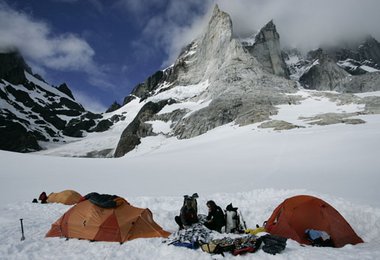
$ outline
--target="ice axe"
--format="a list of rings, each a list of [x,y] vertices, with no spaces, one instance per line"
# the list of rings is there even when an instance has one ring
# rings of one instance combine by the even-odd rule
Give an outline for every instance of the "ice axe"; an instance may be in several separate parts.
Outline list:
[[[23,219],[20,219],[21,226],[21,230],[22,234],[21,241],[25,240],[24,232],[23,223]]]

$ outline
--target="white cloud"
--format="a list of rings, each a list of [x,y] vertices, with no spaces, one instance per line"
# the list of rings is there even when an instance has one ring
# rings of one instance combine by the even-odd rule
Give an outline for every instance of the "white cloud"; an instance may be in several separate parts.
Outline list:
[[[95,52],[87,42],[76,35],[70,34],[54,35],[51,28],[45,23],[34,19],[23,13],[14,10],[4,4],[0,4],[0,49],[18,48],[27,59],[51,69],[61,70],[82,71],[90,73],[96,71],[96,66],[93,59]]]
[[[108,81],[108,75],[105,66],[96,63],[94,59],[95,55],[95,51],[86,40],[73,33],[55,34],[50,26],[43,21],[39,21],[28,15],[22,12],[16,11],[6,4],[0,1],[0,51],[6,51],[15,49],[19,50],[24,57],[32,67],[33,71],[43,75],[47,74],[45,70],[49,69],[66,72],[69,71],[84,73],[88,77],[87,81],[92,85],[102,89],[115,89],[114,85]],[[90,2],[98,2],[96,0]]]
[[[376,0],[317,0],[267,0],[263,1],[255,0],[237,0],[233,1],[225,0],[218,0],[221,9],[229,13],[232,18],[236,35],[246,36],[257,31],[270,20],[273,19],[280,34],[282,45],[297,46],[307,49],[319,47],[320,44],[332,44],[345,39],[349,40],[357,38],[367,34],[371,34],[378,39],[380,38],[380,29],[379,25],[380,19],[379,13],[380,7],[380,1]]]
[[[152,11],[157,6],[157,1],[144,1],[121,0],[131,13],[135,12],[135,16],[151,14],[146,20],[143,32],[144,39],[158,50],[164,51],[167,57],[163,65],[168,65],[173,62],[179,53],[180,49],[193,40],[201,33],[206,26],[215,2],[224,11],[230,14],[234,25],[234,33],[236,37],[245,37],[254,34],[268,22],[273,19],[280,34],[282,47],[298,47],[305,50],[316,48],[323,44],[332,44],[342,40],[352,40],[370,34],[380,40],[380,18],[379,14],[380,6],[380,0],[317,0],[233,0],[199,0],[179,1],[173,0],[161,1],[167,4],[164,13],[160,12],[156,14]],[[202,7],[204,12],[192,11],[195,7]]]

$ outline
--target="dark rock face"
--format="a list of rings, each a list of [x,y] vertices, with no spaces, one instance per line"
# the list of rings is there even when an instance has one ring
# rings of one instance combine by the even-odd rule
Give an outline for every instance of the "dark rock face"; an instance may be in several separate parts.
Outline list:
[[[114,123],[109,120],[101,120],[92,131],[97,132],[104,132],[108,130],[113,124]]]
[[[362,62],[350,59],[346,59],[345,61],[337,61],[336,57],[345,58],[350,56],[344,56],[343,53],[347,54],[354,55],[346,49],[339,51],[335,50],[333,53],[331,49],[327,52],[321,49],[315,51],[309,52],[308,57],[309,63],[307,66],[306,70],[300,78],[299,81],[305,88],[320,90],[332,90],[340,92],[356,93],[361,92],[375,91],[380,90],[380,72],[369,72],[363,68]],[[335,52],[338,56],[332,56]]]
[[[87,131],[96,124],[94,120],[89,120],[71,119],[68,124],[64,127],[63,134],[67,136],[76,137],[83,137],[83,131]]]
[[[129,95],[125,97],[123,103],[123,105],[125,105],[132,101],[132,100],[136,99],[136,96],[130,95]]]
[[[319,90],[332,90],[341,91],[344,89],[344,85],[349,79],[349,74],[343,69],[338,66],[321,48],[316,51],[310,52],[308,56],[311,61],[311,64],[304,74],[299,79],[301,84],[305,86],[305,88]]]
[[[22,84],[27,82],[25,81],[27,81],[25,76],[24,71],[29,71],[27,72],[31,73],[31,69],[30,68],[25,62],[21,55],[17,52],[13,51],[14,52],[4,53],[0,53],[0,79],[4,79],[9,82],[13,84]]]
[[[72,99],[75,100],[75,99],[71,91],[67,85],[68,84],[64,83],[57,87],[58,90],[67,95]]]
[[[324,48],[330,57],[336,61],[338,65],[345,69],[347,72],[353,75],[359,75],[364,74],[369,72],[360,67],[363,66],[368,66],[375,69],[380,70],[380,43],[370,35],[364,41],[357,43],[346,43],[344,47],[339,46],[327,47]]]
[[[350,45],[343,48],[338,46],[329,48],[326,48],[326,50],[331,57],[338,62],[347,60],[351,61],[357,65],[361,66],[362,65],[366,65],[376,69],[380,70],[380,43],[376,39],[369,35],[363,42],[356,44],[348,44]]]
[[[345,84],[344,92],[349,93],[357,93],[364,92],[379,91],[380,89],[380,72],[375,72],[371,73],[368,73],[361,75],[356,76],[351,78],[351,80]]]
[[[20,152],[24,152],[40,150],[42,148],[38,145],[38,141],[51,142],[56,142],[60,140],[64,140],[64,135],[75,137],[82,137],[84,131],[89,131],[96,124],[95,120],[103,117],[86,111],[81,105],[75,101],[71,91],[65,83],[56,88],[48,84],[40,77],[35,76],[22,57],[16,52],[0,54],[0,98],[4,106],[0,108],[1,135],[0,142],[0,149]]]
[[[263,66],[265,70],[271,73],[282,77],[289,78],[289,72],[284,60],[281,49],[280,44],[280,37],[276,29],[276,25],[271,21],[265,25],[255,37],[255,43],[251,46],[244,46]]]
[[[41,150],[41,148],[38,144],[36,136],[32,133],[27,131],[21,124],[6,120],[0,117],[0,125],[3,127],[0,127],[0,149],[3,150],[19,152],[28,152]]]
[[[150,92],[155,89],[156,86],[162,81],[164,74],[162,71],[157,71],[152,75],[149,77],[148,77],[146,81],[137,85],[133,90],[131,93],[131,94],[141,98],[142,100],[146,99],[149,95]]]
[[[368,72],[360,67],[364,64],[352,59],[345,59],[347,60],[337,62],[337,65],[342,68],[350,74],[355,76],[358,75],[362,75],[367,73]]]
[[[135,147],[141,143],[140,139],[147,136],[152,135],[152,129],[150,124],[144,122],[148,121],[156,114],[165,106],[169,104],[173,104],[175,101],[171,99],[168,100],[163,100],[156,103],[152,102],[149,102],[145,104],[132,122],[128,126],[123,132],[120,139],[114,154],[115,157],[120,157],[124,155],[135,148]]]
[[[155,90],[156,90],[158,86],[162,85],[165,82],[172,82],[175,80],[176,76],[173,72],[177,69],[178,65],[175,66],[162,71],[158,71],[153,74],[146,79],[143,83],[139,83],[132,91],[131,94],[124,98],[124,100],[123,105],[124,105],[135,99],[136,97],[140,98],[140,102],[151,96],[155,94]]]
[[[358,47],[359,59],[361,60],[365,60],[369,61],[374,65],[372,66],[380,70],[380,43],[375,39],[371,36],[369,36],[363,44]]]

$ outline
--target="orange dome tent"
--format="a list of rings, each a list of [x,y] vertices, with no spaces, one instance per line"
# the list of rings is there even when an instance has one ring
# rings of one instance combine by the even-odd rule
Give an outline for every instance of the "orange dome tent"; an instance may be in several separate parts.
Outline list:
[[[356,244],[364,242],[355,232],[349,224],[337,210],[327,203],[318,198],[306,195],[300,195],[286,199],[276,208],[268,220],[265,227],[268,232],[272,234],[277,235],[295,240],[302,244],[311,244],[307,238],[305,232],[306,229],[312,229],[325,231],[330,235],[335,247],[342,247],[347,244]]]
[[[77,192],[73,190],[64,190],[64,191],[56,193],[52,193],[48,195],[47,202],[50,203],[61,203],[67,205],[73,205],[79,202],[82,198],[82,196]]]
[[[77,204],[70,209],[59,219],[54,223],[46,235],[46,237],[61,237],[87,239],[94,241],[106,241],[123,242],[138,238],[163,237],[167,237],[171,234],[162,229],[158,224],[154,222],[150,209],[143,209],[131,206],[126,200],[120,201],[121,198],[117,198],[117,207],[111,208],[103,208],[94,204],[89,200],[85,200]]]

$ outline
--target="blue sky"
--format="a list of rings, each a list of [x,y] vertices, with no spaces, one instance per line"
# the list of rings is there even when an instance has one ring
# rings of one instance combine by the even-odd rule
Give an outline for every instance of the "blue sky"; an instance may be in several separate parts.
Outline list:
[[[356,37],[361,34],[371,34],[380,40],[380,21],[379,17],[380,1],[376,0],[243,0],[24,0],[0,0],[0,52],[15,46],[19,49],[35,73],[42,75],[50,84],[57,85],[66,82],[74,92],[74,97],[89,109],[98,112],[104,111],[114,100],[121,103],[137,83],[144,81],[152,73],[169,65],[174,61],[182,47],[190,42],[201,33],[207,23],[214,4],[218,3],[221,9],[229,13],[233,20],[235,36],[240,37],[252,35],[270,20],[274,19],[281,37],[282,46],[300,47],[305,49],[316,48],[321,42],[334,42],[345,37]]]
[[[194,21],[205,14],[211,1],[195,0],[188,1],[144,0],[119,0],[111,1],[89,0],[46,0],[42,1],[14,0],[1,1],[0,20],[8,22],[7,34],[1,34],[9,39],[9,45],[15,45],[25,57],[35,73],[41,74],[50,84],[58,85],[63,82],[67,82],[77,99],[92,109],[102,111],[115,100],[121,103],[137,83],[144,81],[146,77],[170,64],[174,59],[171,53],[176,53],[180,47],[174,43],[170,33],[174,33],[178,36],[184,30],[188,30]],[[7,41],[2,39],[0,45],[7,46]]]

